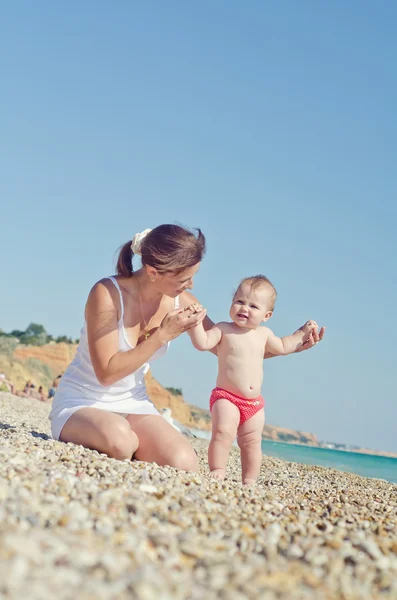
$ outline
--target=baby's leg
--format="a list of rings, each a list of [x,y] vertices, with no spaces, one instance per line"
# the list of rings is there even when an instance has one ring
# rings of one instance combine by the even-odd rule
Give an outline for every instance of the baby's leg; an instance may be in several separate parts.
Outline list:
[[[237,430],[240,419],[240,413],[238,408],[228,400],[224,399],[219,399],[214,404],[212,410],[212,435],[208,452],[208,458],[211,476],[217,479],[223,480],[226,474],[226,469],[227,461],[232,443],[236,437]]]
[[[254,483],[259,475],[262,459],[261,445],[264,422],[264,409],[262,409],[253,416],[241,424],[238,429],[237,438],[241,453],[242,475],[243,484],[249,485]]]

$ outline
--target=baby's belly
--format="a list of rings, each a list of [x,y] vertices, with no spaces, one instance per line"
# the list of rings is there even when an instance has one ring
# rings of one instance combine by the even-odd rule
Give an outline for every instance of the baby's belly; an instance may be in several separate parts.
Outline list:
[[[263,379],[262,370],[255,369],[251,366],[250,368],[244,368],[236,367],[228,368],[218,373],[217,383],[217,387],[220,387],[245,398],[256,398],[261,394],[261,390]]]

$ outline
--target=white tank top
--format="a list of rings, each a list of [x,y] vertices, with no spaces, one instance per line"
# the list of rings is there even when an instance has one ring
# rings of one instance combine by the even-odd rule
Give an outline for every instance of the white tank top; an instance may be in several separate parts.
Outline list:
[[[89,351],[87,333],[87,327],[86,322],[81,330],[79,345],[74,359],[67,369],[62,377],[54,398],[53,409],[61,404],[64,406],[82,399],[87,399],[90,403],[111,403],[110,409],[122,412],[128,409],[129,401],[147,401],[146,388],[144,378],[150,367],[150,363],[164,355],[168,348],[169,342],[154,353],[149,360],[133,373],[109,386],[102,386],[95,375]],[[125,352],[134,348],[128,340],[123,320],[124,314],[124,306],[122,294],[117,281],[114,277],[109,277],[119,292],[121,312],[120,320],[118,322],[118,351]],[[179,297],[176,297],[174,307],[179,308]]]

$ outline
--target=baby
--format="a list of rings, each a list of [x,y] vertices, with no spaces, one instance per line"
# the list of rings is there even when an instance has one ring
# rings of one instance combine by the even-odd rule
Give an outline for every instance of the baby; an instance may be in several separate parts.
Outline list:
[[[309,337],[312,330],[317,328],[316,321],[309,321],[293,334],[282,338],[277,338],[270,329],[260,325],[272,316],[276,298],[276,290],[270,281],[263,274],[243,279],[234,296],[230,311],[231,322],[219,322],[206,332],[201,324],[188,331],[195,347],[200,350],[210,350],[217,347],[218,365],[218,375],[216,385],[210,397],[210,409],[212,413],[212,436],[209,446],[208,457],[211,476],[222,481],[225,477],[227,461],[232,444],[236,436],[240,448],[243,484],[254,484],[259,474],[262,458],[261,443],[264,420],[264,398],[260,395],[263,378],[263,361],[265,352],[275,355],[285,355],[295,352]]]

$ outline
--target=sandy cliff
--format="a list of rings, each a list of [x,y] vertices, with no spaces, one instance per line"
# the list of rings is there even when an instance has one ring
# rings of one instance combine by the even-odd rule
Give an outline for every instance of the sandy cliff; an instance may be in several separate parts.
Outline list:
[[[270,425],[265,425],[263,433],[263,438],[275,441],[280,441],[292,443],[314,445],[318,445],[319,441],[316,435],[311,433],[293,430],[281,427],[274,426]]]
[[[195,411],[191,409],[197,408],[191,406],[185,402],[183,396],[179,395],[175,395],[166,390],[152,375],[150,370],[146,377],[146,383],[149,397],[157,409],[168,407],[172,410],[172,415],[174,419],[189,427],[201,429],[210,429],[210,420],[208,414],[208,419],[201,415],[199,410]]]
[[[40,361],[49,366],[55,377],[59,374],[63,373],[67,366],[73,359],[76,353],[77,345],[73,344],[59,343],[53,343],[42,346],[18,346],[14,352],[14,358],[26,363],[30,359],[35,359]]]

